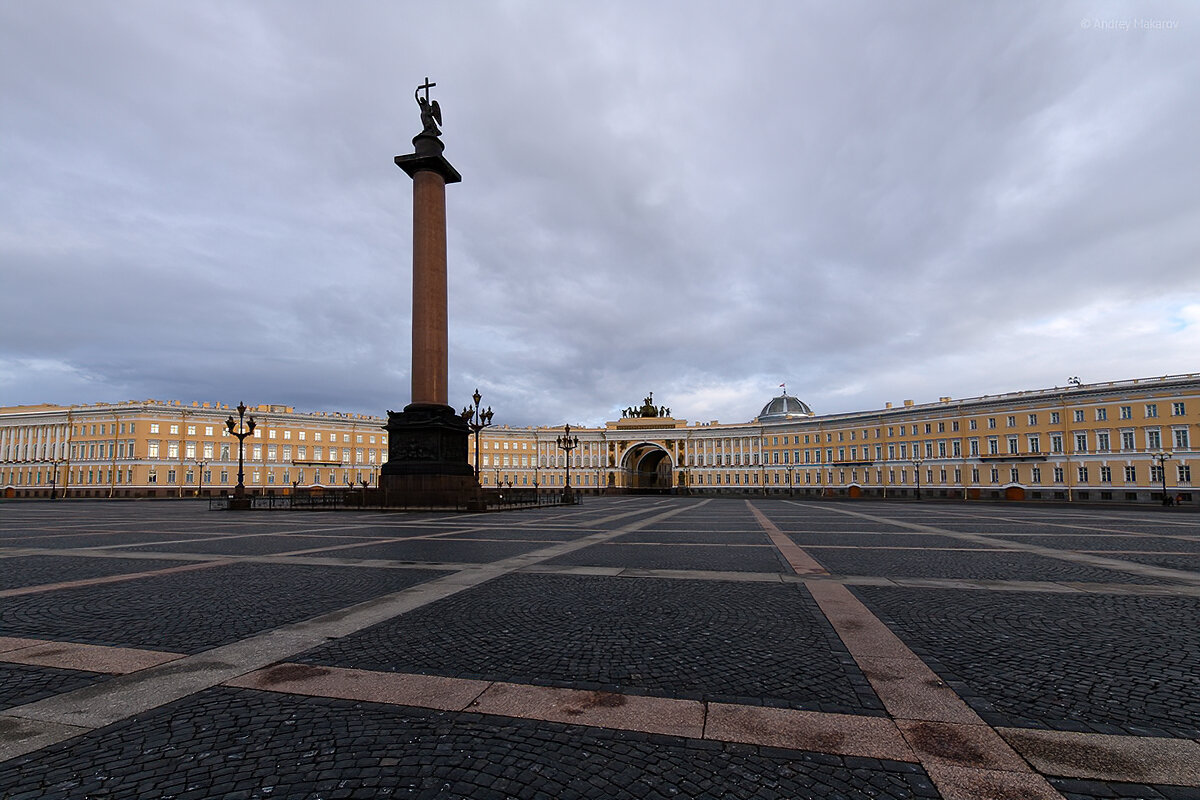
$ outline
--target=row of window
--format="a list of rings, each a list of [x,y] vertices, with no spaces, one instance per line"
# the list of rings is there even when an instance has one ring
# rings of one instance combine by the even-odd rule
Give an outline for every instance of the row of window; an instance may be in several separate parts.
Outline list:
[[[134,441],[129,442],[71,445],[71,457],[73,461],[136,458]],[[194,460],[200,457],[211,461],[219,451],[219,461],[230,461],[233,451],[231,444],[223,443],[218,447],[209,441],[199,445],[195,442],[185,442],[182,450],[184,459]],[[265,461],[292,461],[294,452],[296,460],[304,461],[309,458],[309,446],[297,446],[294,451],[291,445],[267,445],[265,451]],[[380,458],[380,451],[354,448],[354,463],[364,463],[364,453],[367,463],[375,464]],[[146,443],[146,458],[157,459],[165,456],[160,441],[151,440]],[[180,443],[172,441],[166,444],[165,458],[172,460],[180,459]],[[264,445],[254,444],[249,449],[248,457],[253,461],[264,461]],[[313,445],[311,458],[318,461],[326,459],[325,447]],[[335,447],[328,447],[328,460],[333,461],[339,460],[339,450]],[[351,462],[351,448],[341,448],[340,461]],[[381,459],[386,462],[386,452]]]
[[[134,482],[134,469],[110,469],[81,468],[72,471],[68,474],[56,473],[50,470],[16,470],[0,472],[0,483],[15,486],[34,485],[43,486],[60,485],[65,482],[74,485],[128,485]],[[288,484],[294,481],[299,484],[310,485],[307,481],[324,485],[337,485],[337,477],[333,469],[325,473],[317,469],[310,471],[300,469],[294,472],[290,470],[282,470],[280,484]],[[183,485],[212,484],[214,471],[206,468],[203,472],[187,470],[183,473]],[[166,469],[162,476],[166,485],[178,485],[178,472],[174,469]],[[260,470],[252,470],[247,474],[251,485],[262,485],[262,476]],[[354,483],[374,480],[374,473],[355,471]],[[147,476],[147,484],[159,484],[160,472],[152,467]],[[222,470],[218,473],[219,485],[230,484],[230,470]],[[266,471],[267,485],[275,485],[277,476],[275,471]],[[327,482],[323,481],[323,475],[327,475]],[[343,481],[349,480],[348,474]]]
[[[72,426],[74,435],[82,437],[89,436],[123,435],[136,433],[136,422],[95,423]],[[185,429],[188,436],[196,436],[198,431],[202,426],[205,436],[229,436],[226,426],[186,424],[170,423],[165,425],[158,422],[149,422],[148,427],[149,434],[161,434],[164,427],[170,435],[179,435],[181,429]],[[278,429],[257,427],[250,438],[264,436],[269,439],[277,439]],[[337,442],[339,434],[334,432],[313,431],[313,441],[322,441],[322,435],[328,436],[328,442]],[[354,434],[355,443],[375,444],[377,436],[373,434]],[[282,431],[282,440],[292,440],[292,430],[286,429]],[[299,441],[306,441],[308,432],[303,430],[295,432]],[[341,433],[342,443],[351,443],[351,433]],[[379,435],[380,442],[386,444],[386,436]]]
[[[278,473],[273,470],[267,470],[265,484],[263,480],[263,472],[254,468],[245,473],[246,483],[251,486],[264,485],[285,485],[304,486],[317,485],[338,486],[337,474],[332,470],[323,473],[320,469],[307,470],[303,469],[294,470],[286,469]],[[361,485],[364,481],[370,484],[376,480],[373,472],[354,471],[352,480],[350,473],[343,474],[342,485]],[[213,485],[213,471],[206,469],[200,475],[188,469],[184,474],[184,485],[195,485],[199,476],[202,484]],[[216,485],[231,485],[231,471],[223,469],[218,474],[218,481]],[[170,485],[177,485],[177,473],[175,469],[167,469],[165,473],[165,484]],[[159,484],[159,472],[152,468],[148,473],[147,482],[151,484]]]
[[[64,476],[73,485],[116,485],[133,484],[133,469],[110,469],[79,468]],[[0,482],[10,486],[59,484],[57,472],[38,470],[13,470],[0,473]],[[281,471],[279,483],[337,485],[337,477],[333,469],[324,474],[320,469],[294,471],[287,469]],[[699,484],[724,485],[751,485],[759,484],[758,473],[716,473],[697,474],[692,480]],[[962,469],[941,467],[924,469],[924,482],[947,484],[952,471],[954,484],[962,484]],[[835,470],[829,470],[823,474],[822,470],[806,470],[796,474],[796,479],[806,484],[834,484]],[[183,485],[213,484],[214,470],[187,470],[183,472]],[[837,470],[838,481],[856,483],[871,484],[872,470]],[[493,481],[497,485],[530,485],[529,474],[513,476],[506,473]],[[910,470],[888,469],[889,484],[909,485]],[[1186,484],[1192,481],[1190,464],[1176,464],[1174,470],[1176,483]],[[1139,466],[1123,465],[1120,473],[1125,483],[1136,484],[1139,479]],[[792,472],[775,471],[767,478],[768,483],[792,485]],[[1075,467],[1075,476],[1079,484],[1088,484],[1092,476],[1093,466],[1083,465]],[[1113,466],[1101,465],[1094,468],[1100,483],[1113,483]],[[1145,472],[1151,485],[1164,480],[1163,465],[1154,464]],[[1043,468],[1039,465],[1028,466],[1028,481],[1035,485],[1043,483]],[[1064,484],[1066,479],[1066,467],[1056,465],[1049,468],[1053,484]],[[577,485],[596,485],[607,478],[583,473],[574,479]],[[1013,465],[1004,472],[1011,483],[1021,483],[1022,469]],[[162,474],[166,485],[178,485],[178,471],[171,467]],[[549,474],[542,479],[541,486],[562,485],[565,476]],[[251,485],[263,485],[261,470],[253,469],[247,474]],[[991,484],[1000,484],[1002,471],[998,466],[987,470]],[[356,471],[353,483],[372,482],[375,474]],[[229,485],[231,470],[223,469],[218,472],[218,485]],[[160,471],[151,467],[147,477],[148,484],[159,484]],[[970,471],[971,483],[980,484],[982,469],[974,466]],[[266,485],[277,485],[277,473],[273,470],[266,470]],[[883,469],[874,472],[876,484],[883,484]],[[921,481],[921,476],[915,468],[911,472],[912,484]],[[481,477],[481,483],[487,486],[492,478],[485,472]],[[342,482],[351,481],[347,473]]]
[[[888,484],[909,486],[918,483],[956,485],[962,485],[962,471],[960,467],[953,470],[926,468],[923,479],[917,470],[888,470]],[[713,472],[693,475],[692,482],[701,485],[759,485],[759,473],[727,473]],[[807,470],[795,474],[795,482],[810,485],[835,485],[835,471]],[[868,469],[836,470],[837,483],[872,484],[872,471]],[[770,472],[765,483],[777,485],[792,485],[793,473]],[[1189,485],[1192,479],[1190,465],[1180,463],[1175,470],[1175,483]],[[1138,480],[1138,467],[1131,465],[1125,465],[1122,474],[1125,484],[1136,484]],[[1035,485],[1043,484],[1043,471],[1041,466],[1031,466],[1028,473],[1028,482]],[[1113,483],[1113,469],[1108,466],[1099,466],[1097,476],[1101,484]],[[1162,466],[1151,465],[1148,472],[1149,483],[1153,484],[1163,481],[1164,474]],[[1052,481],[1056,484],[1066,484],[1066,471],[1064,467],[1055,466],[1051,468]],[[1090,467],[1082,466],[1076,468],[1076,476],[1079,484],[1088,484],[1092,475]],[[1021,468],[1011,467],[1006,472],[1007,480],[1012,483],[1022,483]],[[996,466],[987,471],[990,483],[1000,485],[1002,470]],[[970,483],[981,484],[981,467],[970,469]],[[874,470],[875,485],[884,485],[883,469]],[[954,481],[949,480],[952,472]]]
[[[933,423],[909,423],[887,426],[887,437],[892,438],[897,436],[916,435],[948,432],[957,432],[961,429],[958,419]],[[836,434],[837,441],[854,440],[858,438],[865,440],[870,438],[870,429],[863,428],[846,431],[825,432],[825,443],[832,443]],[[1159,403],[1144,403],[1142,409],[1144,419],[1159,418]],[[793,436],[794,444],[805,444],[820,443],[821,434],[803,434],[803,443],[800,435]],[[1120,405],[1118,409],[1118,420],[1130,420],[1134,418],[1134,405]],[[1179,401],[1170,403],[1172,417],[1186,417],[1186,402]],[[1108,409],[1103,406],[1092,409],[1094,421],[1108,421]],[[1086,409],[1073,409],[1072,421],[1078,423],[1088,422]],[[1032,427],[1039,425],[1039,412],[1024,414],[1024,422]],[[1050,426],[1062,424],[1062,414],[1058,411],[1052,411],[1047,414]],[[1018,421],[1021,415],[1014,414],[1005,416],[1005,425],[1009,428],[1018,427]],[[984,421],[987,429],[997,429],[1000,417],[986,417]],[[968,430],[978,430],[980,419],[972,418],[967,420]],[[780,436],[771,436],[770,446],[780,446]],[[874,428],[874,439],[882,438],[882,428]],[[781,438],[784,446],[789,445],[789,437],[785,435]],[[765,436],[761,442],[764,447],[769,446]]]
[[[832,463],[861,460],[884,460],[884,445],[873,445],[873,453],[864,445],[861,450],[856,446],[836,448],[836,460],[834,448],[770,452],[770,463]],[[1065,454],[1063,434],[1048,434],[1049,450],[1044,452],[1042,434],[1026,434],[1023,450],[1017,435],[1007,436],[1002,454],[1000,437],[987,437],[986,442],[986,455],[1034,455],[1044,453]],[[904,442],[886,445],[886,459],[890,461],[921,457],[930,458],[962,458],[961,440],[942,441]],[[1113,452],[1111,433],[1107,431],[1075,432],[1073,438],[1074,454]],[[726,455],[689,457],[689,466],[758,465],[758,456]],[[1171,445],[1178,450],[1190,450],[1190,437],[1188,429],[1183,427],[1171,430]],[[1144,432],[1145,448],[1152,451],[1163,448],[1162,431],[1148,428]],[[1137,451],[1135,431],[1120,431],[1120,451]],[[980,439],[968,439],[968,457],[981,457]]]

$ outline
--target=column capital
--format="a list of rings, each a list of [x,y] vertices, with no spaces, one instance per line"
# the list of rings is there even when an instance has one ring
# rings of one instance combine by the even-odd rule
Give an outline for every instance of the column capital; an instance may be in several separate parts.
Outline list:
[[[396,164],[411,177],[415,177],[416,173],[422,171],[431,171],[440,175],[447,184],[457,183],[462,181],[460,173],[442,156],[422,156],[414,154],[403,156],[396,156],[394,160]]]

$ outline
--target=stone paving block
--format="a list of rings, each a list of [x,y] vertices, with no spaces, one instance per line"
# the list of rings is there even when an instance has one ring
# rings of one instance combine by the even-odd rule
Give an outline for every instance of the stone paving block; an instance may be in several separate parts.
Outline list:
[[[486,563],[544,548],[546,543],[531,541],[487,541],[432,539],[421,539],[375,544],[332,551],[329,553],[342,558],[363,559],[379,559],[439,563]]]
[[[1087,779],[1068,779],[1051,777],[1048,782],[1067,800],[1200,800],[1200,787],[1157,784],[1153,785],[1114,781],[1105,782]]]
[[[963,767],[946,764],[938,764],[928,767],[929,774],[945,800],[1036,800],[1063,800],[1043,776],[1031,773],[1017,773],[1000,770],[989,770]]]
[[[1028,772],[1028,767],[1004,740],[989,726],[981,724],[967,724],[900,719],[895,721],[906,740],[923,764],[978,769]]]
[[[442,540],[451,541],[462,539],[467,539],[483,541],[514,541],[547,542],[574,541],[597,531],[591,530],[564,530],[539,528],[505,529],[490,529],[448,534],[438,538]]]
[[[441,574],[423,570],[399,570],[242,563],[118,583],[0,599],[0,630],[23,637],[191,653],[238,640],[252,634],[406,588]]]
[[[46,535],[16,539],[11,539],[0,542],[0,546],[11,547],[22,547],[52,549],[79,549],[102,548],[131,545],[135,545],[164,540],[192,538],[187,535],[174,532],[133,532],[124,530],[116,532],[58,535]]]
[[[99,730],[0,764],[0,783],[15,797],[158,797],[177,792],[179,796],[352,798],[360,796],[561,798],[734,797],[757,798],[932,797],[927,777],[916,765],[885,761],[857,762],[835,756],[728,744],[697,748],[684,738],[449,712],[438,712],[234,689],[212,689]]]
[[[1186,739],[1172,739],[1006,728],[998,731],[1017,751],[1040,771],[1050,775],[1066,775],[1106,782],[1140,782],[1148,784],[1184,784],[1200,787],[1200,742]]]
[[[746,545],[770,545],[770,539],[760,530],[723,530],[715,531],[698,529],[690,526],[679,529],[664,529],[660,527],[641,530],[623,535],[614,541],[620,544],[654,543],[667,544],[719,544]]]
[[[897,719],[966,724],[978,724],[979,718],[965,702],[918,658],[884,658],[859,656],[856,660],[866,676],[882,699],[889,713]]]
[[[998,549],[988,545],[958,539],[951,536],[905,532],[882,533],[809,531],[787,533],[798,546],[865,547],[908,548],[928,549],[932,548],[955,549]],[[822,547],[816,547],[811,552],[818,552]]]
[[[265,534],[256,536],[240,536],[206,539],[191,539],[179,542],[139,545],[120,549],[147,552],[171,552],[228,555],[264,555],[327,547],[337,547],[359,542],[375,541],[368,538],[344,536],[313,536],[269,535]]]
[[[108,675],[98,672],[61,669],[41,666],[6,663],[0,663],[0,710],[12,708],[57,694],[92,685],[108,679]]]
[[[189,562],[176,560],[104,558],[67,555],[28,555],[0,559],[0,590],[19,588],[116,575],[137,573],[183,565]]]
[[[296,657],[302,663],[386,671],[415,672],[593,690],[760,704],[768,702],[819,711],[880,714],[882,706],[806,590],[796,585],[640,578],[634,579],[523,573],[500,578]]]
[[[106,546],[106,558],[62,557],[112,563],[115,543],[169,541],[178,559],[213,536],[254,560],[177,574],[0,599],[0,658],[78,665],[88,651],[130,657],[128,645],[196,653],[223,642],[217,649],[137,674],[105,679],[0,716],[0,756],[26,754],[0,766],[0,797],[223,797],[457,796],[462,797],[939,797],[1005,797],[1058,797],[986,724],[1011,726],[1028,758],[1057,774],[1052,782],[1067,798],[1198,798],[1182,766],[1195,761],[1197,602],[1189,582],[1164,570],[1189,568],[1188,559],[1200,530],[1183,516],[1089,508],[682,498],[590,498],[586,506],[501,515],[421,515],[362,513],[206,514],[195,504],[66,503],[49,506],[11,504],[28,538]],[[816,607],[808,590],[777,556],[769,567],[712,563],[712,556],[768,552],[754,509],[814,555],[848,543],[841,553],[882,567],[851,576],[857,592],[899,592],[882,605],[860,593],[887,624],[847,604]],[[441,563],[470,565],[456,572],[398,569],[338,550],[309,558],[280,557],[273,541],[343,544],[374,537],[406,538],[424,532],[438,538],[399,543],[454,551]],[[485,565],[512,552],[525,553],[654,519],[618,541],[579,552],[691,553],[690,562],[580,566],[509,558],[501,568]],[[1106,557],[1165,568],[1137,574],[1021,552],[989,552],[981,543],[935,533],[951,527],[995,535],[1017,546],[1096,550]],[[450,576],[383,605],[342,611],[382,588],[374,573]],[[176,668],[177,692],[130,691],[139,702],[118,703],[110,687]],[[920,544],[918,575],[893,574],[906,551],[876,548]],[[809,576],[812,593],[838,587],[837,576]],[[873,690],[874,686],[916,745],[910,749]],[[1141,771],[1086,772],[1137,758]],[[669,734],[692,733],[706,703],[705,740]],[[267,630],[327,613],[324,624]],[[102,642],[38,642],[100,634]],[[1116,548],[1137,545],[1154,553],[1129,555]],[[839,642],[821,609],[842,626]],[[208,688],[222,681],[257,689]],[[403,703],[448,709],[419,712]]]
[[[488,682],[438,676],[373,672],[349,669],[335,669],[285,662],[225,682],[229,686],[380,703],[396,704],[443,710],[464,710],[492,684]]]
[[[1010,727],[1032,727],[1116,734],[1200,737],[1200,684],[1195,665],[1200,662],[1200,597],[1117,595],[1097,593],[1058,594],[861,586],[851,589],[988,723]]]
[[[1114,534],[1063,534],[1049,535],[1025,535],[995,534],[995,537],[1016,543],[1035,545],[1055,549],[1079,551],[1141,551],[1190,553],[1200,557],[1200,542],[1179,538],[1170,538],[1159,536],[1134,536]]]
[[[755,572],[792,572],[791,568],[781,557],[775,548],[763,546],[749,546],[697,545],[686,547],[669,545],[631,544],[605,544],[590,546],[550,560],[549,564],[608,566],[653,569],[744,571]]]
[[[709,739],[767,745],[777,747],[900,761],[916,761],[915,756],[894,723],[884,718],[834,714],[773,708],[710,703],[703,733]]]
[[[701,702],[657,697],[648,697],[607,692],[531,686],[497,682],[488,688],[465,709],[479,713],[660,734],[698,739],[705,732],[705,708]]]
[[[66,669],[82,670],[110,674],[126,674],[181,658],[181,654],[130,648],[120,648],[74,643],[47,643],[35,640],[27,640],[30,644],[22,649],[0,653],[0,661]]]
[[[1200,574],[1200,554],[1147,554],[1113,553],[1108,556],[1122,560],[1174,569],[1187,571]]]
[[[1031,553],[980,551],[937,551],[866,550],[817,548],[810,553],[832,573],[844,575],[879,575],[891,577],[914,577],[1001,580],[1038,580],[1107,583],[1173,583],[1168,579],[1153,579],[1113,570],[1072,563]]]

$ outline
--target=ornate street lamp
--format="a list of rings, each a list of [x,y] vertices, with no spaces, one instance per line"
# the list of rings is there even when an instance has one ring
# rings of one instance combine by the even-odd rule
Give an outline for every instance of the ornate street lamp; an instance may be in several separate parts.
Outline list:
[[[570,432],[571,430],[569,424],[564,426],[564,434],[556,438],[556,446],[560,449],[564,451],[566,458],[566,476],[565,485],[563,493],[564,497],[569,497],[571,492],[570,477],[570,464],[571,458],[570,453],[579,446],[579,441],[577,436],[571,437]]]
[[[460,416],[467,424],[468,428],[472,431],[475,441],[475,459],[474,468],[476,480],[480,479],[480,462],[479,435],[481,430],[492,425],[493,410],[489,407],[485,410],[480,409],[481,394],[477,388],[472,396],[474,405],[464,408]]]
[[[195,462],[198,468],[199,478],[199,482],[196,496],[199,497],[203,495],[204,469],[207,465],[207,462],[203,460],[196,460]]]
[[[226,421],[228,432],[238,438],[239,442],[238,457],[239,461],[238,480],[235,490],[235,499],[240,501],[245,499],[244,472],[244,439],[254,433],[256,423],[252,415],[247,421],[245,417],[246,408],[243,402],[239,402],[237,409],[239,416],[236,424],[231,414]]]
[[[1173,457],[1173,453],[1165,450],[1150,454],[1152,461],[1156,462],[1160,476],[1162,491],[1162,505],[1166,506],[1174,504],[1172,500],[1167,493],[1165,463]]]
[[[920,470],[923,460],[919,457],[914,457],[911,461],[914,467],[914,471],[916,483],[916,499],[921,500],[920,475]]]
[[[51,484],[51,490],[50,499],[52,500],[56,499],[56,487],[58,467],[63,460],[61,459],[54,459],[50,462],[52,467]]]

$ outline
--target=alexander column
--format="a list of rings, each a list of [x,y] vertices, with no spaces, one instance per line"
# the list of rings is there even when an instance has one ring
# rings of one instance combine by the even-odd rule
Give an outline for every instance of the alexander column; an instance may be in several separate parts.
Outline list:
[[[415,92],[423,130],[412,140],[415,153],[394,157],[395,164],[413,179],[413,266],[411,400],[402,412],[388,412],[389,458],[381,469],[380,484],[388,504],[455,504],[471,498],[479,488],[467,458],[469,429],[462,418],[448,403],[447,270],[445,184],[461,182],[461,176],[443,156],[444,145],[440,138],[441,110],[437,101],[429,101],[429,89],[436,85],[427,79]]]

